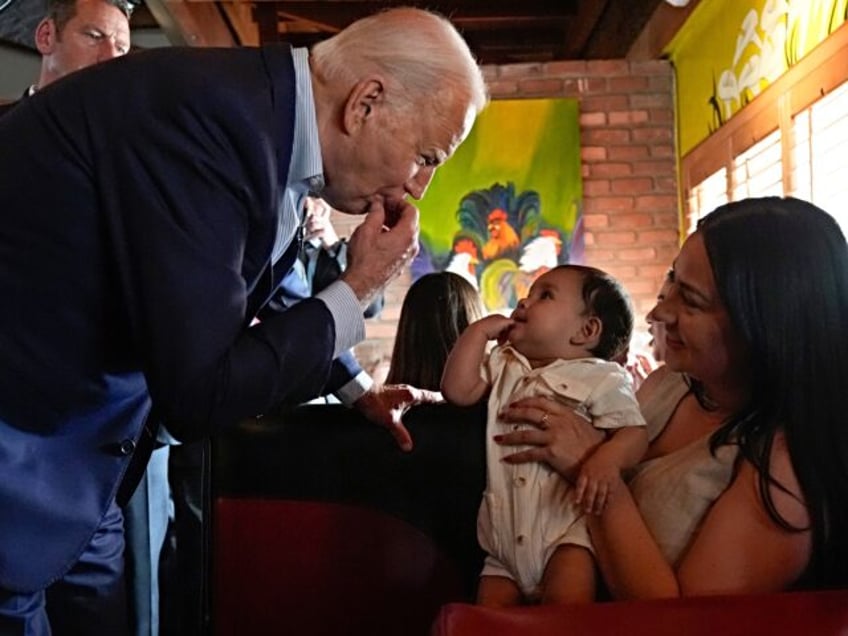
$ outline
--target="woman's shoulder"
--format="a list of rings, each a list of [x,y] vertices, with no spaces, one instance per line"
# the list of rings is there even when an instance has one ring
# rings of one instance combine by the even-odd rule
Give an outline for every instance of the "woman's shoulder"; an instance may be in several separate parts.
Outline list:
[[[669,381],[668,379],[673,373],[664,365],[659,367],[648,375],[642,383],[637,391],[637,397],[640,402],[649,400],[659,393],[664,383]]]
[[[682,395],[689,391],[689,387],[685,378],[682,374],[672,371],[666,366],[661,366],[648,375],[640,386],[636,393],[637,398],[641,405],[665,398],[669,394],[678,394]]]
[[[759,468],[746,459],[741,459],[733,481],[715,504],[715,510],[725,525],[718,525],[725,537],[735,532],[737,545],[733,548],[741,552],[738,558],[750,560],[747,570],[754,572],[758,568],[771,586],[782,589],[790,585],[800,577],[808,565],[812,551],[811,523],[807,506],[789,456],[788,448],[782,433],[776,433],[769,457],[769,479],[763,480]],[[773,554],[782,555],[778,563],[773,560]]]
[[[811,524],[808,510],[798,478],[792,463],[786,438],[782,431],[776,431],[769,458],[769,470],[772,481],[769,487],[769,493],[774,504],[776,512],[791,525],[797,528],[807,528]],[[758,492],[760,482],[758,478]]]
[[[645,380],[636,393],[636,397],[643,415],[648,427],[649,439],[654,440],[663,432],[684,397],[689,391],[689,386],[684,376],[663,366],[651,373]]]
[[[749,460],[740,457],[740,462],[734,482],[734,486],[744,489],[753,494],[764,512],[770,507],[766,502],[770,498],[775,511],[782,519],[795,528],[803,529],[809,527],[810,521],[808,510],[800,483],[792,463],[786,438],[782,431],[777,431],[772,443],[768,460],[768,476],[764,481],[761,477],[761,469]],[[763,491],[763,487],[768,488],[767,496]]]

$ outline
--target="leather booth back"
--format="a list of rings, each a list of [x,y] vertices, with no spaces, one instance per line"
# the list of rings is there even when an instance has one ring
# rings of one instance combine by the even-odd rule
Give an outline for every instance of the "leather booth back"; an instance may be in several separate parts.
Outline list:
[[[388,432],[339,405],[309,405],[243,424],[214,440],[212,468],[211,617],[214,634],[247,636],[278,634],[376,636],[381,634],[426,635],[443,603],[473,600],[483,555],[476,541],[476,514],[485,484],[484,409],[461,409],[445,405],[418,406],[404,418],[416,446],[410,454],[400,451]]]

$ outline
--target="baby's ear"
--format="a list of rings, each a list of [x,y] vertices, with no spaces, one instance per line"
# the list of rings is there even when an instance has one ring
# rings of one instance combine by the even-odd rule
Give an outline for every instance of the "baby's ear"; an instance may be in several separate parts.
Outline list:
[[[603,322],[596,316],[589,316],[583,323],[578,333],[571,343],[581,345],[588,349],[593,349],[599,342],[603,328]]]

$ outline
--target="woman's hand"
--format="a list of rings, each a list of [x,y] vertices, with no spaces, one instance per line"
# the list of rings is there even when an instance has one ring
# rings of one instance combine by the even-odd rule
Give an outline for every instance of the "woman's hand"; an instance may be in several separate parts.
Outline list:
[[[605,439],[604,434],[592,427],[589,422],[572,408],[549,398],[531,397],[514,402],[499,414],[504,421],[529,424],[535,427],[499,435],[494,438],[497,443],[507,446],[527,445],[533,447],[507,456],[503,460],[509,463],[544,462],[568,480],[573,482],[582,463]]]

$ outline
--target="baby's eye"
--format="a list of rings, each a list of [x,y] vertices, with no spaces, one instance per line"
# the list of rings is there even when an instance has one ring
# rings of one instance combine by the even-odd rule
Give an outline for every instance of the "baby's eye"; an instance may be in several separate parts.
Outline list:
[[[548,290],[541,291],[540,298],[545,299],[550,299],[554,298],[552,292]]]

